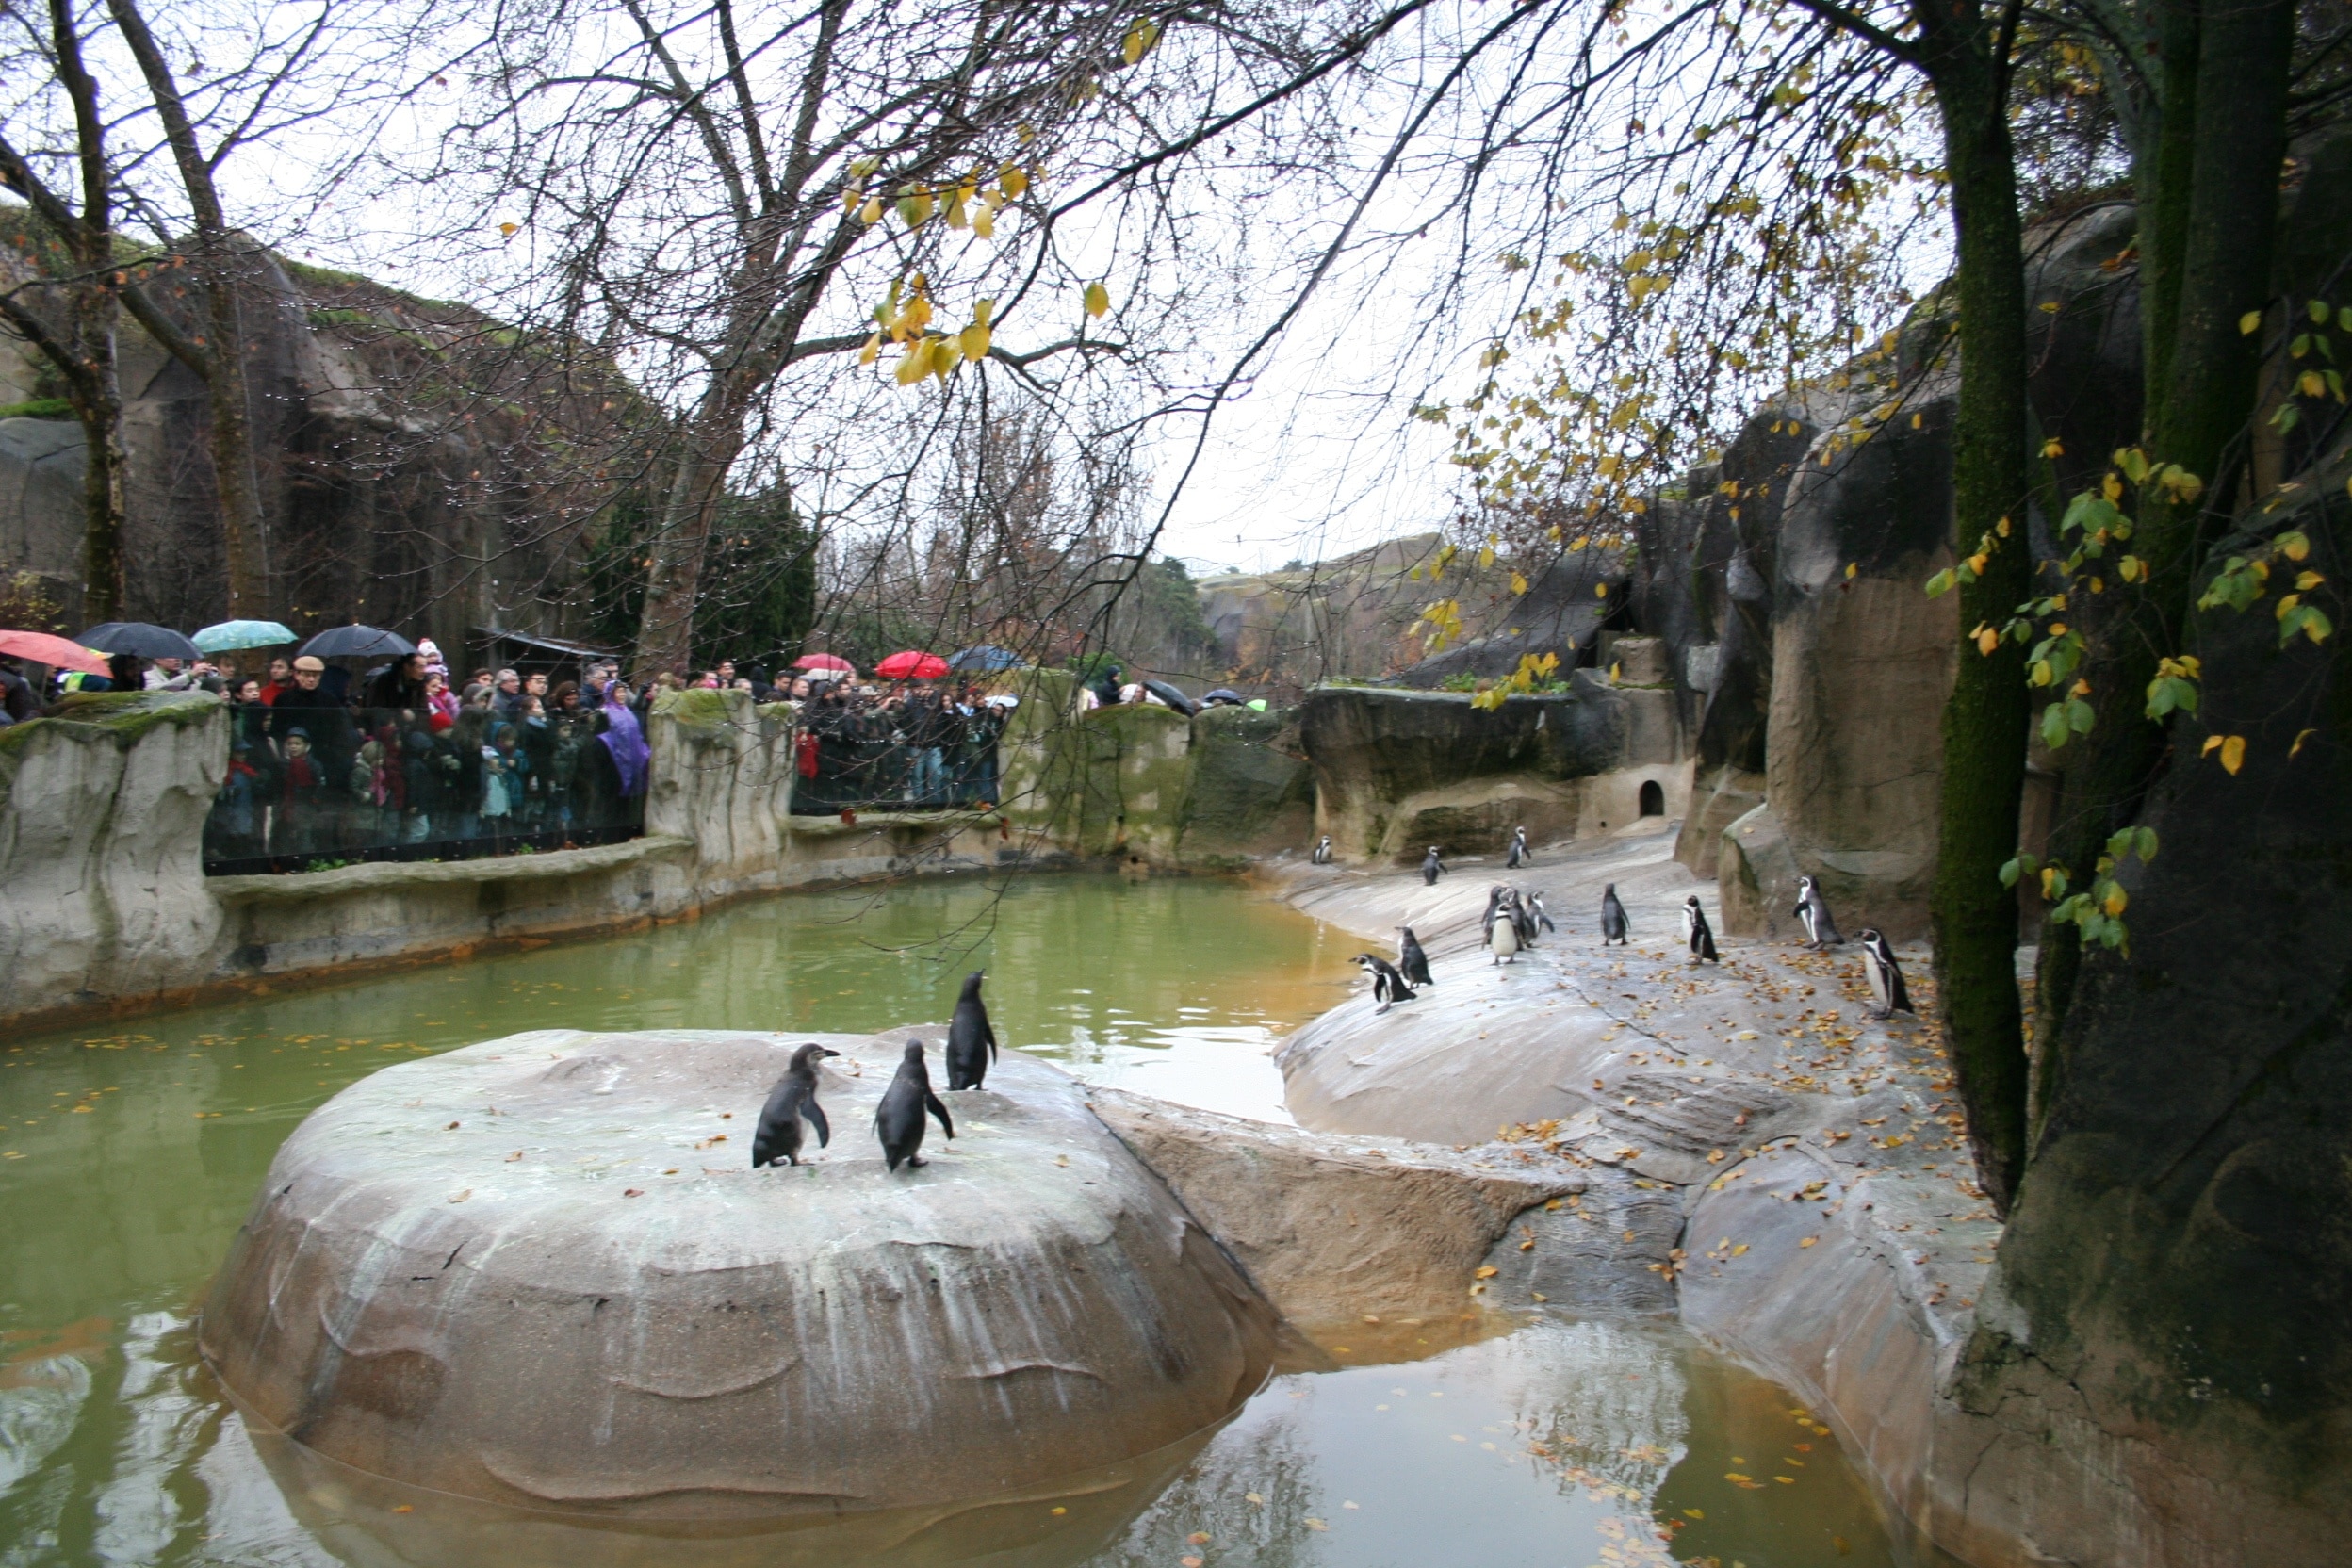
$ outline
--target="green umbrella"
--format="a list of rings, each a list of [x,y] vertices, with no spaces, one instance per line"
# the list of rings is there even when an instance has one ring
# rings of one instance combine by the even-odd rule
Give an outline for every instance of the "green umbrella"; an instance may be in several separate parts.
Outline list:
[[[298,638],[286,627],[273,621],[238,619],[217,624],[201,629],[194,634],[193,641],[198,649],[208,654],[259,648],[294,643]]]

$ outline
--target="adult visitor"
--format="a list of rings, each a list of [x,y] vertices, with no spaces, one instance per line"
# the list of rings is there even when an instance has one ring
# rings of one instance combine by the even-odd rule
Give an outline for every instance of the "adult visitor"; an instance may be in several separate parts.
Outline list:
[[[364,702],[366,708],[383,710],[421,710],[427,704],[428,662],[420,649],[398,659],[384,668],[368,685]]]

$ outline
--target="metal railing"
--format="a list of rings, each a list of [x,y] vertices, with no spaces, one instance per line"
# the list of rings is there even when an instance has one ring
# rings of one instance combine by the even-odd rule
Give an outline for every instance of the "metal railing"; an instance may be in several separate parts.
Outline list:
[[[418,709],[280,708],[257,705],[234,707],[231,765],[204,826],[204,865],[208,875],[302,872],[364,861],[453,860],[610,843],[638,837],[644,829],[645,768],[636,767],[634,791],[623,787],[621,767],[598,734],[599,719],[593,710],[537,722],[476,710],[450,716]]]

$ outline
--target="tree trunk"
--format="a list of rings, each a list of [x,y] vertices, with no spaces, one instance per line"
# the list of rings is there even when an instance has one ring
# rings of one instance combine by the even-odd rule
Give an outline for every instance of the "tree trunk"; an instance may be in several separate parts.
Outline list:
[[[1971,23],[1932,19],[1922,8],[1922,54],[1941,111],[1957,237],[1960,381],[1954,435],[1955,520],[1960,555],[1984,554],[1980,576],[1959,588],[1962,628],[2002,625],[2031,592],[2033,564],[2024,523],[2030,485],[2025,302],[2014,155],[2006,111],[2006,72],[1992,51],[1992,29],[1980,15]],[[1944,714],[1939,859],[1931,903],[1939,1008],[1981,1185],[2000,1213],[2013,1201],[2023,1161],[2027,1085],[2020,1001],[2014,970],[2018,921],[2016,895],[2000,883],[1999,868],[2015,854],[2030,714],[2022,648],[2004,638],[1988,657],[1968,639]]]
[[[692,652],[694,618],[709,537],[726,489],[727,474],[742,445],[742,410],[735,406],[730,381],[721,377],[709,388],[688,427],[687,440],[650,545],[651,559],[636,645],[638,669],[648,677],[662,670],[684,673]]]
[[[85,516],[83,615],[86,625],[119,619],[126,612],[127,596],[123,536],[126,514],[124,476],[126,462],[121,436],[122,408],[115,351],[115,298],[107,291],[91,287],[76,303],[76,349],[89,381],[73,398],[85,435]]]
[[[2200,501],[2176,502],[2153,488],[2141,494],[2131,547],[2148,565],[2145,579],[2103,621],[2084,668],[2100,721],[2071,764],[2049,854],[2081,882],[2111,833],[2132,820],[2166,760],[2166,728],[2144,718],[2145,694],[2162,654],[2178,648],[2188,616],[2204,518],[2228,510],[2218,469],[2254,408],[2260,336],[2242,334],[2239,318],[2268,300],[2278,208],[2295,9],[2282,0],[2254,5],[2222,4],[2165,26],[2157,188],[2144,193],[2141,218],[2147,443],[2153,463],[2176,463],[2209,482]],[[2043,1046],[2033,1096],[2036,1129],[2062,1084],[2064,1025],[2083,961],[2076,929],[2046,923],[2037,1000],[2037,1035]],[[2183,60],[2169,54],[2176,44],[2194,53]]]
[[[209,401],[209,446],[220,514],[231,617],[262,617],[270,601],[265,536],[254,468],[239,296],[239,249],[253,242],[229,233],[209,161],[204,156],[175,79],[134,0],[108,0],[109,8],[147,82],[194,218],[193,253],[205,300],[204,335],[193,340],[173,331],[159,332],[164,346],[206,383]]]

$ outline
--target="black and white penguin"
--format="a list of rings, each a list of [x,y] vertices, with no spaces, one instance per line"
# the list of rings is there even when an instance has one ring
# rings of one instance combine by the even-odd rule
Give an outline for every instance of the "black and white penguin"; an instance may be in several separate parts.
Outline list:
[[[1864,950],[1866,977],[1877,1004],[1875,1016],[1884,1019],[1897,1011],[1914,1012],[1900,965],[1890,946],[1881,933],[1872,928],[1863,928],[1857,936]]]
[[[980,991],[986,972],[972,972],[966,978],[953,1014],[945,1054],[950,1091],[981,1088],[988,1066],[995,1060],[998,1044]]]
[[[1411,985],[1417,987],[1428,987],[1433,985],[1426,954],[1410,926],[1399,926],[1399,955],[1397,968]]]
[[[1515,895],[1507,890],[1488,929],[1488,942],[1495,966],[1507,961],[1514,963],[1517,952],[1524,946],[1520,935],[1520,911]]]
[[[1506,869],[1517,869],[1532,860],[1528,846],[1525,825],[1514,826],[1507,856]]]
[[[1499,916],[1510,890],[1503,884],[1496,884],[1490,887],[1489,900],[1481,919],[1481,943],[1491,941],[1493,926]]]
[[[1693,962],[1721,962],[1707,921],[1698,894],[1688,896],[1683,909],[1683,923],[1686,939]]]
[[[950,1113],[932,1089],[920,1039],[907,1041],[900,1067],[878,1104],[874,1125],[890,1170],[894,1172],[903,1160],[912,1168],[925,1165],[918,1152],[925,1135],[924,1113],[936,1116],[948,1138],[955,1135]]]
[[[1541,893],[1531,892],[1526,895],[1526,902],[1535,923],[1544,932],[1557,934],[1557,927],[1548,916]]]
[[[1511,910],[1521,948],[1530,948],[1534,945],[1539,927],[1537,915],[1525,890],[1513,889],[1511,901]]]
[[[1447,869],[1442,863],[1439,846],[1433,845],[1429,848],[1421,868],[1426,885],[1434,886],[1438,878]]]
[[[1845,939],[1839,934],[1825,902],[1814,878],[1804,874],[1800,879],[1798,902],[1793,912],[1803,922],[1808,936],[1808,945],[1818,950],[1843,943]]]
[[[1311,854],[1311,863],[1318,865],[1331,864],[1332,857],[1331,841],[1330,835],[1322,835]]]
[[[816,1128],[820,1148],[829,1145],[829,1124],[816,1099],[818,1062],[841,1054],[813,1042],[801,1045],[792,1054],[786,1073],[776,1085],[762,1109],[753,1143],[752,1166],[756,1169],[781,1161],[796,1167],[805,1137],[801,1123],[804,1118]]]
[[[1601,909],[1601,923],[1604,935],[1604,947],[1613,942],[1629,946],[1629,923],[1624,906],[1618,898],[1613,883],[1605,888]]]
[[[1380,1004],[1375,1015],[1386,1012],[1396,1002],[1413,999],[1414,993],[1402,973],[1394,966],[1377,956],[1366,953],[1358,955],[1354,960],[1372,980],[1374,997]]]

